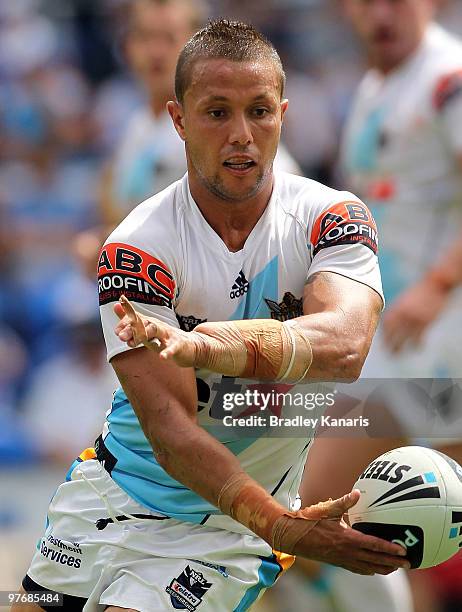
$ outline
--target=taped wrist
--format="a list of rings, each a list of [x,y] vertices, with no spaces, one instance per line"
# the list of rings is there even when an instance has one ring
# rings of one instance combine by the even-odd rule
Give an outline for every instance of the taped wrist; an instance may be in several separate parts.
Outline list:
[[[196,346],[196,367],[204,368],[230,376],[238,376],[246,378],[257,378],[263,380],[286,380],[290,382],[302,380],[306,375],[312,363],[312,349],[306,334],[294,321],[284,323],[269,319],[250,320],[200,324],[192,333]]]
[[[273,549],[290,554],[297,554],[297,544],[317,525],[320,520],[330,518],[328,510],[330,506],[330,501],[325,502],[321,502],[315,505],[306,507],[296,512],[286,512],[275,521],[272,531],[272,545]]]
[[[270,544],[274,550],[294,555],[298,542],[312,530],[321,519],[329,518],[330,501],[307,507],[296,512],[286,510],[268,494],[268,492],[257,484],[244,472],[239,472],[232,475],[221,489],[218,499],[218,506],[222,512],[230,516],[247,527]]]
[[[217,504],[220,510],[245,526],[271,544],[272,540],[272,530],[275,523],[284,513],[284,508],[270,496],[264,488],[260,486],[244,472],[237,472],[231,476],[221,489]]]

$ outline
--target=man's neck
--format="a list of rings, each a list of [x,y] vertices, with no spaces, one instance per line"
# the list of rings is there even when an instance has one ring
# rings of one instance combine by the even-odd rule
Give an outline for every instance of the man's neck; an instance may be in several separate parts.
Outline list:
[[[262,188],[255,196],[241,201],[228,201],[219,197],[211,192],[197,176],[195,172],[190,170],[188,175],[190,191],[193,198],[206,221],[219,236],[231,252],[236,252],[242,249],[248,237],[266,209],[272,194],[273,186],[273,174],[269,176]]]

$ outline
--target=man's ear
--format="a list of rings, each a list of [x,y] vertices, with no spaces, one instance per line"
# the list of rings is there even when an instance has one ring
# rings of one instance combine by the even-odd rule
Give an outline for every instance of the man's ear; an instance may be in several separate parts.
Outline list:
[[[289,104],[289,100],[287,99],[283,99],[281,102],[281,120],[282,120],[288,108]]]
[[[167,109],[172,120],[174,126],[181,139],[185,142],[185,136],[184,115],[183,106],[176,100],[174,101],[169,101],[167,104]]]

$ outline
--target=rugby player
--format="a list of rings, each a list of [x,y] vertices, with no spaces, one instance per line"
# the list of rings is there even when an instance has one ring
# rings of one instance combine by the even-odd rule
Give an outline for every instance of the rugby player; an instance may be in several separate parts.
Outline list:
[[[222,427],[224,393],[253,388],[263,379],[266,390],[280,383],[286,392],[299,381],[352,380],[359,376],[383,305],[376,251],[376,226],[366,206],[351,193],[336,191],[308,179],[272,170],[287,102],[284,98],[284,71],[274,47],[251,26],[218,19],[193,36],[182,51],[176,67],[175,100],[168,103],[169,114],[186,150],[188,175],[133,210],[106,241],[98,261],[101,314],[109,358],[123,386],[115,393],[101,438],[75,462],[50,504],[47,528],[22,585],[26,591],[53,590],[64,594],[66,610],[150,611],[184,609],[214,612],[246,611],[297,555],[335,564],[361,574],[387,574],[408,564],[400,546],[351,530],[341,516],[359,500],[359,490],[312,507],[296,510],[297,492],[311,439],[299,438],[240,437]],[[33,610],[34,605],[17,605],[14,610]],[[137,316],[126,296],[136,305]]]

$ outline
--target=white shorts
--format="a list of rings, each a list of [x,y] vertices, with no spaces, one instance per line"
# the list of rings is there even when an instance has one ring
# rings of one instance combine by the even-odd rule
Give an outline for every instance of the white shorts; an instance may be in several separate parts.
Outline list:
[[[106,606],[113,605],[145,612],[165,612],[177,609],[204,612],[242,612],[249,609],[267,587],[272,585],[283,569],[291,564],[293,557],[273,553],[270,546],[260,538],[162,517],[151,512],[131,499],[113,480],[98,461],[92,459],[81,462],[73,469],[70,480],[59,487],[50,504],[46,532],[39,542],[29,570],[23,584],[28,591],[44,588],[66,594],[64,608],[67,612],[78,611],[103,611]],[[130,519],[126,514],[143,516]]]

